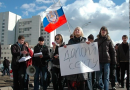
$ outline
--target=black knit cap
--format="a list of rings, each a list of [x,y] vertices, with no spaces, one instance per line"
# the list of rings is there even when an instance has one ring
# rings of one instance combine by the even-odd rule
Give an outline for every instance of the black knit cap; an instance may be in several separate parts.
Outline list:
[[[94,40],[94,36],[91,34],[87,37],[90,39]]]
[[[38,41],[44,41],[44,37],[42,36],[41,35],[38,39]]]

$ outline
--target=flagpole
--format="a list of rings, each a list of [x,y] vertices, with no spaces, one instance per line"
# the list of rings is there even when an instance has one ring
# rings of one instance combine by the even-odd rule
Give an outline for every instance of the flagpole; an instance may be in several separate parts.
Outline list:
[[[69,26],[68,20],[67,20],[67,25],[71,36],[71,31]],[[60,4],[60,6],[62,7],[60,0],[58,0]],[[53,0],[54,1],[54,0]],[[67,19],[67,18],[66,18]]]

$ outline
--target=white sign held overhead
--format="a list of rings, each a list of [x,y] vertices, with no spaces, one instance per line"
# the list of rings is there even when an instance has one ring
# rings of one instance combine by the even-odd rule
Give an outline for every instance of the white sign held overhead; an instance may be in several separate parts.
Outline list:
[[[96,42],[93,43],[89,44],[84,43],[69,45],[68,44],[67,48],[61,47],[59,48],[59,52],[60,66],[61,74],[62,76],[76,74],[88,72],[97,71],[101,70],[99,68],[99,60],[98,47]]]

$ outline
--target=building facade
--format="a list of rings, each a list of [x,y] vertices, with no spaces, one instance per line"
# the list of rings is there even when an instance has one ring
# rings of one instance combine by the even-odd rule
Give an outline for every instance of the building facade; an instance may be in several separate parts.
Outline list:
[[[49,50],[52,46],[52,42],[54,41],[54,37],[56,34],[56,30],[52,31],[54,32],[49,33],[45,31],[42,23],[42,19],[40,15],[34,16],[30,17],[32,18],[22,19],[21,16],[15,14],[11,12],[1,12],[0,15],[0,21],[3,21],[1,22],[0,23],[0,34],[1,50],[1,58],[2,62],[4,57],[5,57],[10,60],[12,59],[12,57],[10,49],[11,45],[17,42],[18,41],[18,37],[19,35],[23,35],[25,37],[25,41],[29,43],[30,46],[34,46],[38,43],[38,39],[41,35],[42,36],[44,37],[44,41],[45,45],[47,45],[49,48]]]
[[[0,39],[1,45],[8,45],[13,43],[17,40],[15,40],[16,36],[16,30],[18,29],[17,24],[18,20],[21,19],[21,16],[15,14],[11,12],[3,12],[1,13],[0,14]]]

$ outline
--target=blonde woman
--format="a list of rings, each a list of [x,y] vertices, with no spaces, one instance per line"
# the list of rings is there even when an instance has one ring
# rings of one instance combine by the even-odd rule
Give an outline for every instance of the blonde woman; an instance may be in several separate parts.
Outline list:
[[[89,87],[88,77],[88,73],[83,73],[81,74],[77,74],[69,75],[67,76],[68,84],[68,90],[92,90],[89,88],[93,86],[91,86]],[[81,43],[85,43],[86,42],[86,38],[84,37],[83,36],[83,31],[81,27],[76,27],[73,32],[73,36],[75,36],[69,40],[68,45]],[[88,42],[87,42],[88,44],[90,43]],[[67,45],[63,46],[66,47],[66,46]]]

